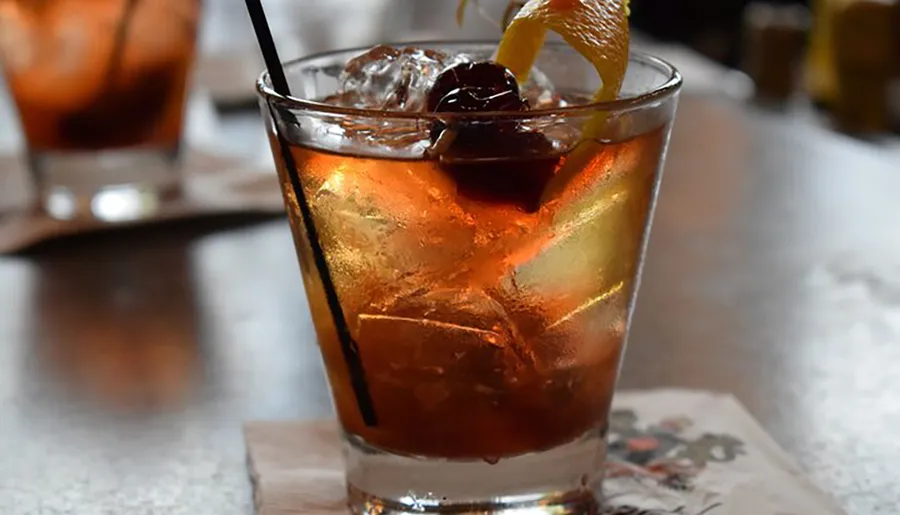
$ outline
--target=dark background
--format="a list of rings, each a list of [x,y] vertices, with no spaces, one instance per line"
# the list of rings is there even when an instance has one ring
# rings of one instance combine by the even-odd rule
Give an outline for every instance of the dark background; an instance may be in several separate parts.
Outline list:
[[[716,61],[731,67],[738,67],[741,53],[741,22],[743,10],[751,2],[747,0],[631,0],[632,26],[660,40],[685,44]],[[809,7],[809,0],[766,0],[767,4],[786,5],[794,4]]]

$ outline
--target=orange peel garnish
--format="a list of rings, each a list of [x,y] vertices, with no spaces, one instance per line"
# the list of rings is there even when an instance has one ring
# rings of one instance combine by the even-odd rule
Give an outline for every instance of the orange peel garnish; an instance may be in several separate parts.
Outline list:
[[[496,55],[496,61],[510,69],[522,84],[526,81],[544,43],[547,31],[555,32],[594,66],[604,84],[594,95],[594,101],[605,101],[614,100],[620,91],[628,64],[629,42],[629,0],[529,0],[519,11],[506,28]],[[457,16],[457,20],[461,25],[469,0],[460,0]]]
[[[615,100],[620,92],[628,65],[630,36],[628,18],[630,13],[629,0],[529,0],[519,11],[506,28],[495,58],[496,62],[508,68],[521,84],[526,81],[544,44],[548,30],[555,32],[594,66],[602,81],[602,86],[594,93],[593,101],[600,102]],[[599,150],[602,146],[600,136],[607,124],[608,113],[601,111],[593,115],[584,127],[580,144],[569,154],[558,172],[548,184],[542,196],[542,202],[551,201]],[[460,0],[458,20],[462,24],[468,0]]]
[[[626,0],[530,0],[518,13],[507,28],[497,52],[496,61],[510,69],[522,83],[526,80],[544,42],[548,30],[555,32],[594,66],[603,82],[602,87],[593,95],[596,101],[614,100],[621,89],[628,63],[629,41],[628,9]]]

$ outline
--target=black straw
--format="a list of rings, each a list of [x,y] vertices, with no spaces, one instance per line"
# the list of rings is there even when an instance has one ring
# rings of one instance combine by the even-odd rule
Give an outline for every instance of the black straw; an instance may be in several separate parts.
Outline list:
[[[305,194],[288,143],[276,125],[276,133],[283,161],[298,203],[314,259],[322,284],[341,346],[344,359],[348,367],[351,382],[362,418],[368,427],[377,425],[377,420],[361,360],[358,346],[352,337],[338,297]],[[246,0],[246,5],[275,91],[283,96],[290,96],[290,89],[260,0]],[[276,122],[277,118],[271,103],[268,109]]]

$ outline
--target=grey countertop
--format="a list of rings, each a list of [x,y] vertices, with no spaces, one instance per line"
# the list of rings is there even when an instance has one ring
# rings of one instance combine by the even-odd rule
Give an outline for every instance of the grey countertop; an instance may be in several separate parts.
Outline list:
[[[0,258],[0,474],[0,513],[13,515],[102,514],[249,514],[251,501],[240,431],[243,420],[315,418],[332,413],[286,221],[275,220],[261,223],[188,223],[84,237],[49,244],[25,255]],[[900,216],[900,167],[886,152],[716,95],[691,91],[684,96],[675,129],[621,385],[622,389],[673,386],[733,392],[792,455],[853,515],[894,514],[900,500],[900,449],[894,432],[900,425],[900,389],[895,378],[900,361],[900,256],[896,226]],[[263,160],[267,151],[255,112],[218,113],[198,91],[191,112],[193,141]],[[0,140],[15,144],[14,125],[0,116]]]

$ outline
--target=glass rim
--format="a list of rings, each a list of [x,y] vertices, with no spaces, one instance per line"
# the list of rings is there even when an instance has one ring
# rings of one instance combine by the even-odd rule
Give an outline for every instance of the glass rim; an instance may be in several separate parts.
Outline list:
[[[662,71],[665,78],[662,84],[639,94],[608,101],[592,101],[588,103],[549,109],[539,109],[522,112],[482,112],[448,113],[410,112],[340,106],[318,101],[283,95],[275,91],[269,83],[269,73],[267,69],[262,72],[256,82],[256,91],[261,98],[287,108],[341,116],[407,120],[430,120],[454,118],[477,119],[481,118],[526,120],[551,116],[571,116],[600,111],[611,112],[624,112],[647,106],[673,96],[679,92],[683,84],[683,77],[673,65],[658,57],[642,52],[630,51],[628,61],[648,65]],[[282,66],[286,69],[294,66],[344,54],[364,53],[373,46],[365,46],[321,52],[283,62]],[[449,45],[459,46],[492,45],[500,44],[498,40],[426,40],[405,42],[383,43],[388,46]],[[561,42],[546,42],[545,47],[563,48],[575,52],[568,44]]]

